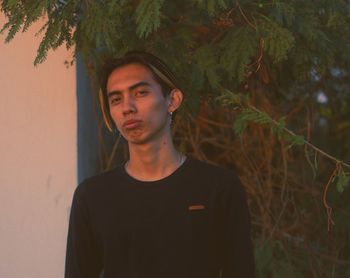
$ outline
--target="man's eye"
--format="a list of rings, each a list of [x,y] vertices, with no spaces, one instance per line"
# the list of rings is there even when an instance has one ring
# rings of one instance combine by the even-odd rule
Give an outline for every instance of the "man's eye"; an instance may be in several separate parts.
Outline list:
[[[136,92],[136,96],[142,96],[140,97],[147,95],[148,93],[148,91],[144,90],[140,90],[142,91],[138,91]]]
[[[118,104],[121,100],[121,98],[119,97],[114,97],[116,98],[112,98],[110,101],[110,104]]]

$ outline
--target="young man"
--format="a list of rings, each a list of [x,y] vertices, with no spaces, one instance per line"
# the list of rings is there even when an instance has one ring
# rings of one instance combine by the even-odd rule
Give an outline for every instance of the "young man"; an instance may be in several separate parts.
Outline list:
[[[88,179],[78,186],[74,194],[70,219],[67,249],[65,277],[70,278],[149,278],[254,278],[254,262],[250,236],[250,223],[244,190],[234,172],[213,166],[182,154],[175,149],[171,135],[172,114],[181,106],[183,95],[173,75],[162,61],[150,54],[142,52],[131,52],[121,58],[108,62],[103,73],[100,98],[104,117],[108,127],[118,129],[119,133],[128,141],[130,159],[123,165],[113,170]]]

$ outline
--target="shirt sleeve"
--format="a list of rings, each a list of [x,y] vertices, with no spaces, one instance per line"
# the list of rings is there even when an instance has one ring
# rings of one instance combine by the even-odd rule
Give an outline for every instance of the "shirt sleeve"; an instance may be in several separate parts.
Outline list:
[[[238,177],[235,175],[232,182],[232,176],[224,194],[224,206],[226,211],[225,216],[225,228],[224,255],[225,253],[222,271],[222,278],[251,278],[255,277],[255,264],[251,239],[250,224],[250,217],[246,200],[246,197],[244,189]]]
[[[74,193],[70,215],[67,243],[65,270],[65,278],[98,278],[102,268],[102,262],[101,258],[98,254],[97,243],[92,230],[88,207],[84,198],[84,188],[82,184],[77,187]]]

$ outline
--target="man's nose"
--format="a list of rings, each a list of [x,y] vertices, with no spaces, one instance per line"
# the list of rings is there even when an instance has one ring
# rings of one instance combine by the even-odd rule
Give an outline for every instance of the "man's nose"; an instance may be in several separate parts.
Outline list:
[[[127,114],[136,112],[136,108],[134,99],[129,95],[126,95],[124,98],[123,102],[123,106],[122,108],[123,114]]]

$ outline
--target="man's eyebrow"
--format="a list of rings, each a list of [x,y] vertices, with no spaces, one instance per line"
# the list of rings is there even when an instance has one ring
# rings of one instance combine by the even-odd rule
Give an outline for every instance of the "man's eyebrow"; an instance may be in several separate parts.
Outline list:
[[[138,82],[132,85],[128,88],[128,92],[129,91],[135,90],[137,87],[144,86],[148,86],[151,84],[146,81],[142,81]],[[111,96],[117,95],[122,93],[122,91],[116,90],[114,91],[107,92],[107,94],[108,98],[113,97]]]
[[[137,88],[137,87],[144,86],[151,86],[149,85],[151,84],[146,81],[141,81],[133,85],[128,88],[129,90],[130,91],[131,91]]]

